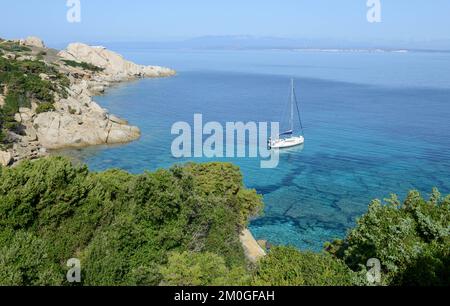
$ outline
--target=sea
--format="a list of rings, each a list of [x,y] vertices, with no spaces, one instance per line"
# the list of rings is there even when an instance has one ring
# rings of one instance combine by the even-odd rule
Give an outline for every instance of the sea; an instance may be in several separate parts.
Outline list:
[[[136,63],[165,66],[178,70],[175,77],[155,79],[142,79],[113,86],[103,95],[94,98],[102,107],[140,127],[143,136],[138,140],[124,145],[104,146],[67,150],[59,153],[80,159],[96,172],[116,167],[136,174],[187,162],[225,161],[233,163],[241,168],[245,186],[254,189],[263,196],[265,207],[263,214],[251,220],[250,228],[256,239],[266,240],[275,245],[291,245],[303,250],[321,251],[325,242],[344,237],[366,211],[372,199],[385,199],[396,193],[402,200],[411,189],[418,189],[426,198],[435,186],[444,194],[450,194],[450,52],[342,50],[157,50],[122,46],[113,49]],[[305,145],[281,152],[279,166],[272,169],[261,169],[259,158],[174,158],[171,152],[171,145],[176,136],[171,134],[172,124],[181,121],[192,123],[194,114],[203,114],[203,121],[232,122],[284,122],[291,78],[294,78],[305,138]]]

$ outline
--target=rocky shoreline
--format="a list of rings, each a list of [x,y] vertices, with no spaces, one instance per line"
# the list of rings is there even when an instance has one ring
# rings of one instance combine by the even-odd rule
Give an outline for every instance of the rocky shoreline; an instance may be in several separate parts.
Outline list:
[[[129,142],[140,138],[140,131],[138,127],[129,125],[127,121],[109,113],[93,100],[93,96],[103,93],[110,86],[119,82],[124,82],[139,78],[153,78],[174,76],[176,72],[168,68],[156,66],[141,66],[126,60],[120,55],[102,47],[94,47],[79,43],[70,44],[67,49],[59,52],[45,47],[44,43],[39,38],[32,37],[15,42],[26,47],[32,51],[25,55],[10,52],[3,55],[5,59],[22,60],[39,60],[58,69],[60,73],[66,76],[70,82],[66,88],[67,95],[63,97],[56,93],[52,111],[42,112],[37,111],[39,104],[32,100],[30,108],[20,107],[14,119],[24,127],[24,133],[20,135],[13,133],[9,133],[8,137],[14,139],[12,147],[6,150],[0,150],[0,164],[7,166],[13,165],[24,159],[33,159],[47,155],[49,150],[105,144],[113,144]],[[51,82],[55,80],[53,75],[40,74],[40,78]],[[4,97],[0,95],[0,108],[4,103]]]

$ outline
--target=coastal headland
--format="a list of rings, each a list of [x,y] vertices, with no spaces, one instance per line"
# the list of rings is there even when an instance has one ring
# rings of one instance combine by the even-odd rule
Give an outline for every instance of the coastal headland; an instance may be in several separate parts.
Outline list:
[[[174,70],[164,67],[139,65],[125,59],[120,55],[101,46],[91,46],[80,43],[72,43],[65,50],[59,51],[46,47],[43,41],[35,36],[19,40],[0,40],[0,55],[2,60],[6,61],[5,66],[19,67],[22,71],[25,82],[35,74],[40,80],[34,83],[52,84],[61,83],[58,87],[52,86],[45,100],[38,94],[26,92],[17,99],[18,103],[10,103],[17,107],[13,115],[15,122],[21,127],[7,130],[5,137],[7,145],[0,148],[0,164],[6,166],[15,164],[24,159],[33,159],[47,155],[48,150],[104,144],[113,144],[129,142],[140,138],[140,131],[138,127],[130,125],[126,120],[112,114],[94,101],[93,96],[101,94],[110,86],[119,82],[124,82],[139,78],[152,78],[169,77],[177,74]],[[17,85],[4,83],[0,92],[0,108],[13,98],[7,96]],[[27,98],[27,103],[23,102],[23,98]]]

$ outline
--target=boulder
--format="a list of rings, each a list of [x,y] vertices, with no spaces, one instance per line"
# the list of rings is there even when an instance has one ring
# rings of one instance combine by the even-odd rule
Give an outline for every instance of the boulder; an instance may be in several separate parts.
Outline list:
[[[40,38],[32,36],[30,36],[23,40],[21,40],[21,44],[23,45],[40,48],[45,48],[45,44],[44,43]]]
[[[10,152],[6,151],[0,151],[0,165],[5,166],[11,165],[10,164],[12,160],[12,154]]]
[[[111,126],[110,130],[109,130],[106,143],[110,144],[123,143],[130,142],[128,141],[134,140],[140,137],[140,129],[134,126],[123,125],[115,123],[112,123]]]
[[[26,135],[27,135],[29,141],[37,141],[38,139],[37,134],[34,128],[32,127],[27,127],[26,131]]]
[[[246,229],[244,230],[243,230],[240,236],[240,240],[247,258],[250,262],[255,263],[260,259],[265,256],[266,256],[266,253],[257,242],[254,238],[251,232],[247,229]]]
[[[105,92],[106,88],[104,86],[100,85],[96,86],[93,86],[89,88],[89,89],[91,93],[91,94],[95,95],[102,94]]]
[[[16,113],[14,116],[14,120],[18,122],[19,123],[23,122],[22,121],[22,119],[20,113]]]
[[[109,120],[115,123],[122,125],[127,125],[128,123],[129,122],[112,114],[109,115]]]
[[[110,143],[123,143],[135,140],[140,137],[140,130],[136,127],[114,123],[110,121],[105,117],[97,116],[93,114],[79,116],[65,113],[52,112],[39,114],[34,121],[34,125],[38,139],[42,146],[48,149],[57,149],[69,147],[79,147]]]
[[[24,107],[20,107],[19,110],[20,113],[31,113],[31,109],[29,108]]]
[[[14,117],[17,122],[22,123],[31,121],[33,116],[33,112],[31,109],[22,107],[20,108],[19,109],[19,113],[16,113]]]
[[[39,76],[42,80],[50,80],[50,78],[47,74],[43,73],[40,73]]]

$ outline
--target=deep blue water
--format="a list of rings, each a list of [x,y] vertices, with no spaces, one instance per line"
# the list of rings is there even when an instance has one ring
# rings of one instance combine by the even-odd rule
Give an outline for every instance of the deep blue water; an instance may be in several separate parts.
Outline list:
[[[135,174],[185,161],[172,158],[170,151],[171,143],[174,138],[170,133],[171,125],[179,120],[191,122],[194,113],[202,113],[205,121],[280,121],[287,101],[290,77],[295,76],[305,127],[306,143],[304,147],[282,152],[279,168],[273,169],[260,169],[258,159],[229,160],[241,167],[246,185],[263,194],[266,207],[264,215],[252,222],[251,229],[257,239],[266,239],[275,244],[291,244],[303,249],[320,250],[324,242],[345,235],[347,229],[353,226],[356,218],[365,212],[371,199],[388,197],[392,192],[404,197],[408,190],[417,189],[427,195],[435,185],[444,193],[450,192],[450,54],[440,53],[343,53],[272,51],[179,51],[117,50],[134,61],[145,64],[165,65],[177,69],[178,75],[174,78],[141,80],[112,87],[106,95],[95,98],[101,105],[141,128],[143,136],[140,140],[126,145],[88,148],[65,153],[82,158],[93,171],[119,167]]]

